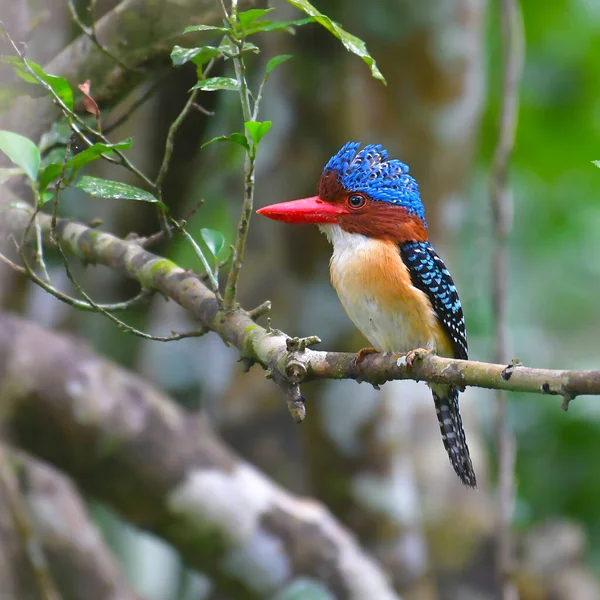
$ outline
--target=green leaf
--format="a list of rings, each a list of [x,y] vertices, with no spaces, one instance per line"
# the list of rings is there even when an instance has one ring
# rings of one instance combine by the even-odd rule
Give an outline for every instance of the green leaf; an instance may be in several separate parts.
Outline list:
[[[53,163],[46,166],[41,172],[39,178],[39,188],[40,194],[44,192],[50,183],[59,177],[62,170],[62,163]]]
[[[222,33],[226,33],[230,29],[226,27],[211,26],[209,25],[195,25],[193,26],[189,26],[185,28],[183,32],[184,34],[196,32],[212,31]]]
[[[69,159],[67,163],[67,168],[72,169],[76,171],[96,159],[100,157],[101,154],[111,155],[114,150],[122,150],[129,149],[132,144],[132,137],[117,143],[111,144],[97,143],[87,148],[78,154]]]
[[[132,143],[132,137],[115,144],[108,144],[98,143],[91,146],[69,159],[65,166],[65,171],[72,170],[71,176],[81,168],[94,160],[98,159],[103,154],[111,154],[113,150],[118,149],[122,150],[130,148]],[[63,162],[56,162],[48,165],[43,169],[39,177],[39,189],[42,193],[51,182],[58,178],[63,168]]]
[[[595,160],[591,162],[597,167],[600,168],[600,160]]]
[[[50,201],[54,199],[55,194],[56,193],[48,191],[44,191],[40,196],[40,205],[43,206]]]
[[[3,130],[0,130],[0,151],[4,152],[12,162],[23,169],[31,181],[36,182],[41,158],[39,149],[32,141],[25,137],[15,133]]]
[[[190,89],[199,89],[205,91],[215,91],[222,90],[239,91],[239,85],[236,79],[225,77],[212,77],[198,82]]]
[[[238,13],[238,18],[242,29],[246,30],[253,22],[274,10],[274,8],[269,8],[265,9],[252,9],[248,10]]]
[[[28,83],[39,84],[38,80],[27,70],[25,66],[23,61],[17,56],[10,56],[2,55],[0,59],[2,63],[11,65],[13,68],[16,75]],[[30,66],[32,61],[29,61]]]
[[[146,191],[128,184],[88,176],[84,176],[77,182],[76,187],[88,193],[94,197],[98,197],[114,199],[142,201],[143,202],[157,204],[167,212],[168,208],[154,196],[150,193]]]
[[[240,52],[243,53],[248,52],[252,52],[256,54],[260,54],[260,48],[254,44],[250,42],[244,42],[242,48]]]
[[[245,126],[256,145],[258,145],[261,140],[267,132],[268,132],[272,125],[271,121],[260,122],[254,121],[245,121]]]
[[[236,46],[227,38],[219,47],[220,53],[227,59],[239,56],[239,54],[247,53],[248,52],[252,52],[256,54],[260,54],[260,48],[254,44],[250,42],[244,42],[241,49]]]
[[[201,149],[208,145],[215,142],[230,142],[238,144],[242,146],[247,150],[249,150],[249,147],[247,139],[245,135],[241,133],[233,133],[227,136],[219,136],[212,139],[202,144]]]
[[[222,55],[221,51],[217,48],[212,46],[207,46],[191,48],[184,48],[176,45],[171,52],[171,59],[174,66],[180,66],[190,61],[197,65],[202,65],[208,62],[213,58]]]
[[[46,73],[40,65],[27,59],[23,61],[19,58],[15,56],[3,57],[3,62],[11,64],[14,68],[17,75],[29,83],[39,84],[39,82],[27,69],[24,63],[44,82],[51,87],[54,92],[71,111],[74,106],[73,93],[66,79],[62,77],[57,76]]]
[[[225,245],[225,238],[221,232],[211,229],[206,228],[202,228],[200,231],[202,238],[212,254],[216,258]]]
[[[266,66],[266,76],[270,75],[274,68],[292,58],[294,55],[286,54],[284,55],[279,55],[274,57],[269,60]]]
[[[246,37],[257,33],[264,32],[285,31],[292,34],[295,33],[295,28],[310,23],[315,22],[315,18],[310,17],[301,19],[286,21],[259,21],[246,31]]]
[[[345,31],[342,27],[320,12],[307,0],[288,0],[288,2],[308,15],[324,27],[340,40],[346,49],[351,52],[362,58],[365,63],[369,66],[373,77],[380,80],[385,84],[387,84],[382,74],[379,70],[374,59],[369,54],[365,43],[357,37]]]

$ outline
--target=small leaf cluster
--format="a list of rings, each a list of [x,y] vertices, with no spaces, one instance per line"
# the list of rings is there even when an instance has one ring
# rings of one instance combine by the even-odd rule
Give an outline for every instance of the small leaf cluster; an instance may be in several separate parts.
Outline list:
[[[198,81],[191,89],[208,92],[221,91],[234,91],[240,93],[242,85],[246,83],[238,77],[204,77],[205,67],[210,61],[217,59],[242,59],[245,53],[259,53],[261,48],[246,40],[257,33],[282,31],[293,34],[298,27],[312,23],[319,23],[339,39],[348,50],[358,55],[370,66],[373,76],[385,82],[373,59],[369,54],[363,41],[345,31],[342,27],[320,12],[306,0],[287,0],[293,5],[309,16],[300,19],[280,21],[274,21],[269,18],[274,8],[252,9],[241,12],[234,11],[224,19],[224,26],[194,25],[183,30],[185,34],[209,33],[223,37],[218,46],[207,45],[189,48],[174,46],[171,57],[174,66],[181,66],[191,61],[197,68]],[[203,144],[203,147],[216,142],[230,142],[242,146],[253,160],[256,156],[256,150],[261,140],[271,127],[271,121],[257,121],[258,109],[264,87],[274,69],[293,56],[287,54],[272,57],[267,63],[261,84],[254,100],[254,108],[251,119],[245,119],[245,132],[235,132],[228,135],[217,136]]]
[[[24,174],[29,179],[36,201],[36,206],[40,208],[55,196],[50,190],[51,185],[67,187],[74,182],[80,170],[90,163],[101,158],[111,159],[115,152],[129,149],[133,143],[131,138],[115,143],[93,143],[80,152],[72,151],[70,157],[64,150],[57,153],[50,153],[44,158],[40,149],[33,141],[15,132],[0,130],[0,150],[19,168],[9,170],[9,176]],[[18,76],[29,83],[43,86],[48,92],[52,100],[59,104],[66,112],[68,121],[72,128],[78,131],[71,119],[74,106],[74,92],[65,78],[47,73],[40,65],[27,59],[14,56],[3,56],[1,61],[11,65]],[[131,185],[99,178],[83,177],[75,186],[95,196],[106,198],[136,200],[158,204],[165,212],[168,208],[151,193]],[[56,138],[64,142],[63,136],[56,134]],[[84,96],[91,98],[87,92],[82,92]]]

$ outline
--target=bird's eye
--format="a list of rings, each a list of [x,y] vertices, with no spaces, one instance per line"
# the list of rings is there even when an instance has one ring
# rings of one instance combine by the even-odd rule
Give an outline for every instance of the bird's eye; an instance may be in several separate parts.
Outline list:
[[[361,208],[366,204],[366,200],[364,196],[360,194],[353,194],[348,197],[347,202],[348,206],[353,209],[357,209]]]

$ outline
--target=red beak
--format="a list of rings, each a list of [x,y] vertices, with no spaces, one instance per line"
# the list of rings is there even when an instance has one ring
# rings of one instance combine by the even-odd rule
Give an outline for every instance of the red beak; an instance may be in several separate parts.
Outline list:
[[[255,211],[259,214],[278,221],[295,224],[314,224],[337,223],[339,216],[348,212],[342,205],[336,205],[325,202],[317,196],[270,205]]]

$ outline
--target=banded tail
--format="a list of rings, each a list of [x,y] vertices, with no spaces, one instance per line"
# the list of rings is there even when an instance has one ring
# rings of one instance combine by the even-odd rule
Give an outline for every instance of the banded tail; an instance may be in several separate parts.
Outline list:
[[[459,391],[455,386],[432,384],[431,387],[439,425],[444,445],[449,457],[452,466],[464,485],[473,488],[477,485],[476,478],[470,456],[459,410],[458,397]]]

